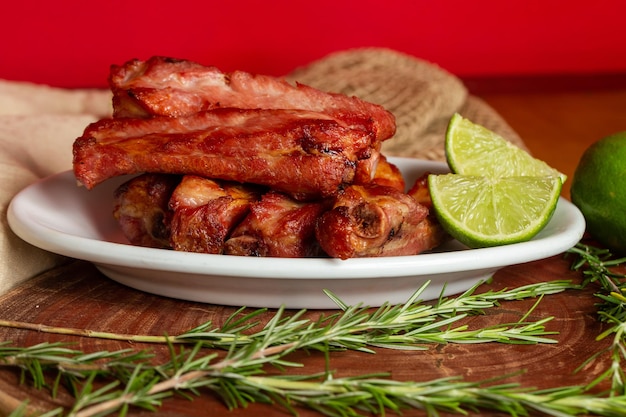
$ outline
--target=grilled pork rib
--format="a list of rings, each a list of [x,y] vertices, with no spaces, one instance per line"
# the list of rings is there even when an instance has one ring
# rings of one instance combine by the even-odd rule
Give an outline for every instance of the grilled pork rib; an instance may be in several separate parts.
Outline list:
[[[219,179],[260,184],[288,194],[297,199],[309,199],[333,195],[346,184],[369,182],[379,159],[382,142],[395,134],[395,117],[382,107],[353,97],[325,92],[303,85],[292,85],[281,79],[238,71],[227,73],[189,61],[154,57],[146,61],[132,60],[120,66],[112,66],[109,81],[113,95],[114,118],[93,123],[74,144],[74,169],[77,179],[89,189],[112,176],[144,172],[187,174]]]
[[[414,255],[431,248],[423,245],[430,239],[423,239],[421,235],[427,230],[422,224],[428,214],[428,209],[406,194],[390,187],[373,185],[353,185],[342,191],[336,198],[333,208],[322,215],[317,223],[316,236],[322,248],[329,256],[344,259],[359,257]]]
[[[174,250],[193,252],[219,254],[223,252],[224,242],[231,232],[248,214],[251,204],[260,198],[260,190],[256,187],[231,183],[220,183],[214,180],[189,175],[185,175],[174,191],[169,202],[169,207],[172,211],[170,243]]]
[[[323,114],[299,110],[276,110],[219,109],[176,118],[158,117],[147,119],[107,119],[96,122],[87,127],[83,135],[73,143],[75,177],[89,189],[114,176],[144,172],[199,175],[203,177],[264,185],[287,193],[298,199],[308,199],[333,195],[344,185],[357,181],[370,180],[379,158],[380,145],[372,139],[371,132],[347,127],[340,121]]]
[[[382,142],[395,134],[395,117],[380,106],[340,94],[326,93],[304,85],[292,85],[278,78],[236,71],[227,73],[189,61],[158,57],[144,61],[134,60],[111,68],[109,82],[113,95],[113,118],[92,123],[74,143],[73,152],[74,175],[88,190],[114,176],[145,173],[121,186],[116,192],[114,214],[132,244],[185,251],[239,255],[290,257],[330,256],[343,259],[370,256],[414,255],[438,245],[447,237],[430,211],[431,206],[426,182],[422,177],[406,194],[403,174],[380,154]]]
[[[417,180],[407,195],[391,187],[372,184],[365,186],[351,186],[334,198],[307,202],[297,201],[282,193],[269,191],[260,196],[263,191],[254,186],[220,182],[193,176],[180,177],[163,174],[143,174],[122,185],[116,192],[115,216],[128,239],[135,245],[168,248],[184,251],[249,256],[306,257],[330,256],[345,259],[353,257],[405,255],[414,255],[438,246],[449,238],[429,210],[431,206],[425,176]]]
[[[114,203],[113,216],[117,220],[124,235],[133,245],[158,248],[170,248],[170,223],[173,212],[169,209],[169,200],[174,190],[181,180],[179,176],[164,174],[144,174],[127,181],[118,187],[114,194]]]
[[[150,117],[157,116],[180,117],[215,108],[268,109],[296,109],[324,113],[349,125],[373,131],[377,140],[387,139],[395,134],[395,117],[381,106],[340,94],[327,93],[304,85],[292,85],[279,78],[263,75],[256,75],[241,71],[225,73],[214,67],[207,67],[191,61],[156,56],[145,61],[133,60],[119,66],[115,65],[111,67],[109,82],[113,95],[114,117]]]
[[[250,212],[225,243],[224,254],[245,256],[286,257],[291,258],[324,256],[315,237],[315,225],[319,217],[327,208],[328,202],[323,200],[312,202],[298,202],[284,194],[271,191],[262,196],[261,200],[251,205]]]

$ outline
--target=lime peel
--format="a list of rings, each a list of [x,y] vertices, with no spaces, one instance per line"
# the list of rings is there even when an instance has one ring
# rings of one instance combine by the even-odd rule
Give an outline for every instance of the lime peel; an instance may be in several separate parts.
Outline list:
[[[496,133],[461,116],[457,113],[453,115],[448,125],[446,133],[445,147],[447,163],[453,173],[469,175],[480,175],[494,177],[523,176],[559,176],[564,184],[567,179],[566,175],[551,167],[547,163],[533,157],[525,151]]]
[[[582,155],[574,173],[570,192],[571,200],[580,210],[585,217],[588,234],[601,244],[615,253],[626,256],[626,130],[604,137],[590,145]]]
[[[428,180],[433,207],[438,220],[450,235],[470,247],[477,248],[523,242],[531,239],[544,228],[551,218],[556,208],[565,176],[544,162],[534,158],[525,151],[495,133],[456,114],[451,118],[446,135],[446,158],[452,174],[430,175]]]
[[[480,176],[469,176],[457,174],[437,175],[430,174],[428,179],[434,209],[439,221],[451,236],[470,247],[485,247],[516,243],[529,240],[542,230],[549,221],[556,207],[562,185],[560,178],[551,176],[541,177],[522,176],[516,177],[493,178]]]

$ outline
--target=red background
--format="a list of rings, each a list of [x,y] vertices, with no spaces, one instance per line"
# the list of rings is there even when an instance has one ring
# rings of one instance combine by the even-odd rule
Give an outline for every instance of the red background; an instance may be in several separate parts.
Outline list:
[[[31,81],[66,87],[104,86],[110,64],[157,54],[190,59],[209,65],[215,65],[226,71],[238,69],[275,75],[280,75],[334,51],[353,47],[376,46],[393,48],[431,61],[460,76],[518,75],[568,73],[626,73],[626,34],[622,25],[626,15],[626,3],[620,0],[570,1],[530,0],[466,1],[452,0],[350,1],[332,0],[302,1],[206,0],[202,1],[114,0],[25,1],[2,5],[0,32],[0,78]]]

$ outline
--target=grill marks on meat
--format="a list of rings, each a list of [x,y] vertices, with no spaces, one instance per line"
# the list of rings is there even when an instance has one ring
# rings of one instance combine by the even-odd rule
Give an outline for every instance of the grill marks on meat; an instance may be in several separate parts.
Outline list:
[[[315,225],[319,217],[326,209],[328,201],[304,202],[299,202],[282,193],[271,191],[263,195],[260,201],[251,205],[249,214],[233,232],[231,236],[225,243],[224,254],[248,256],[281,257],[291,258],[324,256],[315,237]]]
[[[353,97],[325,92],[302,85],[292,85],[281,79],[238,71],[227,73],[189,61],[158,57],[144,61],[134,60],[120,66],[112,66],[109,81],[113,95],[114,118],[93,123],[73,145],[75,178],[89,189],[112,176],[145,172],[189,174],[232,181],[261,184],[286,193],[299,200],[331,196],[346,184],[370,182],[379,158],[382,142],[395,134],[395,120],[392,114],[380,106]]]
[[[431,248],[426,248],[420,236],[424,230],[420,225],[428,214],[428,209],[418,203],[408,195],[391,187],[372,184],[364,186],[354,185],[347,188],[338,195],[332,209],[322,215],[317,224],[316,235],[321,246],[329,256],[344,259],[359,257],[368,257],[414,255]]]
[[[392,114],[380,106],[340,94],[326,93],[304,85],[292,85],[281,79],[237,71],[227,73],[189,61],[155,57],[145,61],[134,60],[111,68],[109,82],[113,96],[113,118],[101,120],[88,126],[74,144],[73,151],[75,176],[88,190],[114,176],[145,173],[122,185],[115,193],[114,215],[131,244],[193,252],[253,256],[298,257],[332,256],[343,259],[370,256],[414,255],[437,246],[447,237],[430,211],[431,206],[425,176],[406,193],[404,179],[399,170],[380,153],[382,142],[395,134],[395,120]]]
[[[90,189],[106,179],[119,175],[146,172],[190,174],[219,179],[264,185],[288,193],[299,200],[333,195],[345,184],[370,179],[380,154],[379,146],[372,147],[371,132],[349,128],[326,115],[296,110],[269,110],[221,109],[178,118],[124,119],[106,119],[91,124],[74,144],[74,171],[77,179]]]
[[[174,250],[203,253],[222,254],[224,243],[231,232],[242,220],[248,213],[251,204],[260,198],[260,193],[258,187],[235,184],[221,184],[217,181],[196,176],[186,175],[175,189],[169,201],[169,207],[173,212],[171,223],[171,234],[170,238],[171,246]]]
[[[114,204],[113,215],[118,222],[123,233],[132,245],[157,248],[170,248],[170,224],[172,212],[169,208],[169,200],[174,190],[180,181],[180,177],[175,175],[157,174],[145,174],[127,181],[117,188],[114,194]]]
[[[381,106],[341,94],[327,93],[302,84],[293,85],[281,79],[263,75],[256,75],[241,71],[225,73],[214,67],[207,67],[191,61],[174,59],[165,57],[153,57],[145,61],[132,60],[120,66],[115,65],[111,67],[109,82],[113,95],[114,117],[149,117],[158,116],[179,117],[217,108],[266,109],[296,109],[322,113],[343,121],[350,126],[364,128],[374,132],[377,140],[384,140],[395,134],[395,117]]]

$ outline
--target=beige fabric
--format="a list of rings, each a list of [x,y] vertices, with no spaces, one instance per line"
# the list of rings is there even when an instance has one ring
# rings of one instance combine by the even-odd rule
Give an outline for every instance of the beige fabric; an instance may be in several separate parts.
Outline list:
[[[383,105],[396,115],[398,128],[396,136],[384,144],[385,154],[444,161],[443,137],[447,123],[452,113],[457,112],[500,133],[517,144],[523,146],[521,140],[499,116],[481,100],[470,95],[458,79],[435,65],[391,50],[369,48],[336,53],[295,71],[285,78],[325,90],[349,94]],[[26,83],[0,80],[0,293],[35,275],[63,262],[63,258],[28,245],[12,233],[7,225],[6,212],[10,201],[18,191],[40,178],[71,168],[71,144],[88,123],[111,114],[110,92],[100,90],[67,90]]]
[[[103,116],[110,113],[111,103],[111,92],[97,89],[69,90],[23,82],[0,80],[0,115],[31,115],[54,114],[62,115],[71,114],[88,114]]]
[[[80,135],[87,124],[110,113],[110,92],[91,90],[72,91],[18,82],[0,81],[0,294],[22,281],[62,262],[63,258],[36,248],[24,242],[11,232],[7,222],[7,211],[11,198],[22,189],[40,178],[71,168],[71,145],[75,138]]]

